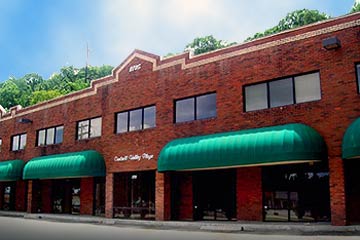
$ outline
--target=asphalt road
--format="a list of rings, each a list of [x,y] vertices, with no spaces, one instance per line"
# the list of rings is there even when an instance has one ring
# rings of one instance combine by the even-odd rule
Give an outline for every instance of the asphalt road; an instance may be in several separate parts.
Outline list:
[[[267,235],[245,234],[201,232],[166,230],[147,229],[127,227],[74,223],[51,222],[42,220],[33,220],[20,218],[4,217],[0,217],[0,240],[26,239],[29,240],[43,240],[47,239],[56,240],[90,240],[94,239],[99,240],[117,239],[136,240],[144,239],[157,240],[182,240],[186,239],[203,240],[230,240],[234,239],[241,240],[260,240],[264,239],[271,240],[287,240],[291,239],[298,240],[335,240],[339,239],[346,240],[351,240],[360,239],[360,236],[296,236],[274,235]]]

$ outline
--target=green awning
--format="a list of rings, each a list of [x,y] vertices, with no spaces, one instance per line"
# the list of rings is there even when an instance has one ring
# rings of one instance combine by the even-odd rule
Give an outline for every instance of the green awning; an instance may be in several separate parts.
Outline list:
[[[21,160],[8,160],[10,161],[6,161],[0,162],[0,181],[15,181],[21,179],[22,173],[23,168],[25,163]]]
[[[105,176],[106,172],[104,159],[101,154],[96,151],[88,150],[89,151],[74,152],[63,154],[51,155],[34,158],[27,162],[24,168],[23,175],[23,179],[49,179],[64,178],[87,177]]]
[[[302,124],[287,124],[276,126],[268,127],[215,134],[177,139],[170,142],[164,147],[160,153],[158,161],[158,171],[169,171],[199,169],[208,169],[265,165],[296,163],[319,161],[325,158],[327,153],[325,142],[318,132],[309,126]]]
[[[360,157],[360,118],[358,118],[348,127],[344,135],[342,143],[342,157],[343,159],[354,158]]]

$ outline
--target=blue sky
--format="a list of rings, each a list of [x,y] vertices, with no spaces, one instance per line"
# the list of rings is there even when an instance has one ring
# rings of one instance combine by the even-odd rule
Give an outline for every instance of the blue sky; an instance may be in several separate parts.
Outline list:
[[[195,37],[213,34],[218,39],[241,42],[247,37],[276,25],[288,12],[302,8],[315,9],[335,17],[348,13],[355,0],[236,0],[94,0],[0,0],[0,82],[5,80],[12,76],[18,78],[27,73],[38,73],[46,79],[63,66],[72,65],[79,67],[84,67],[86,60],[86,42],[91,50],[89,62],[92,66],[105,64],[117,66],[136,48],[159,55],[165,55],[170,52],[177,53],[182,52],[186,44],[192,41]]]

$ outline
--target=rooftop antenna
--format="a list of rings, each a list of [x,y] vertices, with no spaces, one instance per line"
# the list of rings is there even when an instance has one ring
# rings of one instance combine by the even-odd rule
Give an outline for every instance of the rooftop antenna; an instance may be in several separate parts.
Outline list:
[[[86,59],[85,74],[85,80],[87,83],[88,79],[88,68],[89,56],[90,50],[88,46],[88,41],[86,44]]]

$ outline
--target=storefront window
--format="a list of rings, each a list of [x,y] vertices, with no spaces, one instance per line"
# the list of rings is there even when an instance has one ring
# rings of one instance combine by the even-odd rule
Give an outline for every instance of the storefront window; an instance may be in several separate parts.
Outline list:
[[[316,221],[330,221],[330,209],[329,190],[328,186],[329,182],[329,175],[327,169],[320,164],[312,166],[304,164],[298,164],[300,165],[288,166],[266,167],[263,168],[264,221],[303,221],[307,222]]]

